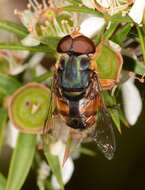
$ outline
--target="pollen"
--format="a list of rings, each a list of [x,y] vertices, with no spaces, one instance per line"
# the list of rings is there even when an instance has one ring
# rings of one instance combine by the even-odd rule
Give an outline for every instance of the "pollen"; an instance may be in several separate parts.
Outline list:
[[[22,16],[21,15],[21,11],[20,11],[17,9],[14,10],[14,15]]]
[[[40,27],[41,27],[41,30],[45,31],[46,30],[46,26],[45,28],[42,24]]]
[[[30,8],[32,7],[30,3],[28,3],[27,6],[28,9],[32,9]]]
[[[63,20],[62,19],[61,24],[67,24],[69,22],[67,20]]]
[[[84,5],[80,4],[77,6],[81,7]]]

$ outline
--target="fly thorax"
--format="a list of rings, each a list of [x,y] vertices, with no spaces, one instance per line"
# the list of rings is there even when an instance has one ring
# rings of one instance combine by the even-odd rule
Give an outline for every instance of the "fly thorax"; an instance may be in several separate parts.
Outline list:
[[[90,69],[90,60],[89,56],[85,55],[75,56],[77,55],[64,55],[66,56],[62,56],[60,60],[58,72],[58,83],[59,85],[66,94],[70,94],[72,96],[76,96],[80,94],[87,87],[89,83]]]

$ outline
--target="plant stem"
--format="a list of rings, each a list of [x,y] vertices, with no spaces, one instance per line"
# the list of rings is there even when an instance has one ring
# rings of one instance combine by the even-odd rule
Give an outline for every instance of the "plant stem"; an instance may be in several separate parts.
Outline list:
[[[144,60],[144,65],[145,63],[145,44],[143,36],[140,28],[138,26],[136,27],[138,32],[139,37],[142,50],[142,52]]]

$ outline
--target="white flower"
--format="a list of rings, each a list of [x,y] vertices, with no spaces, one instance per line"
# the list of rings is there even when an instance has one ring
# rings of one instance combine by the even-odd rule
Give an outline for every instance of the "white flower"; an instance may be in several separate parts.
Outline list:
[[[62,5],[62,2],[57,0],[47,2],[46,0],[42,0],[41,4],[36,0],[29,0],[28,9],[21,12],[17,10],[15,10],[15,14],[19,14],[21,21],[26,28],[28,29],[29,33],[22,41],[22,44],[28,46],[35,46],[39,45],[41,40],[39,39],[42,37],[54,36],[58,36],[62,37],[72,32],[74,27],[78,26],[79,15],[76,13],[72,13],[61,10],[60,7],[64,6],[69,4],[65,2]]]
[[[27,81],[31,80],[32,74],[32,68],[35,68],[36,74],[36,76],[39,76],[47,72],[47,70],[40,64],[45,55],[45,53],[35,53],[31,58],[26,65],[27,65],[27,69],[23,76],[24,83],[25,82],[29,82]]]
[[[32,36],[32,34],[30,34],[21,41],[24,46],[36,46],[40,44],[40,41],[39,41]]]
[[[45,180],[50,174],[50,168],[46,162],[44,161],[42,161],[40,165],[40,167],[38,171],[39,177],[41,180]]]
[[[38,65],[42,60],[44,58],[45,54],[40,52],[36,53],[35,53],[29,61],[28,63],[29,67],[30,68],[34,68],[34,66]]]
[[[29,53],[29,51],[14,51],[2,50],[4,51],[0,51],[0,57],[1,57],[8,61],[9,65],[8,72],[7,70],[6,74],[15,75],[16,75],[22,72],[27,68],[27,64],[23,64],[24,59],[26,59],[28,57]]]
[[[6,142],[10,147],[15,148],[17,139],[19,132],[14,126],[11,122],[10,120],[8,123],[8,125],[7,130],[5,134],[6,138],[5,136],[6,140]]]
[[[112,4],[113,6],[113,2],[110,1],[112,0],[97,0],[97,3],[103,7],[105,8],[109,8],[110,4]],[[115,0],[114,2],[114,6],[115,4]],[[116,2],[116,4],[117,4],[117,3]]]
[[[103,26],[105,24],[105,20],[103,18],[97,17],[90,17],[86,19],[81,23],[80,28],[80,32],[84,35],[90,38],[94,36]]]
[[[143,16],[145,9],[145,0],[136,0],[131,9],[130,10],[129,15],[134,21],[135,22],[138,24],[140,24],[142,22]]]
[[[86,7],[90,8],[95,9],[94,3],[95,4],[94,0],[82,0],[82,2]]]
[[[122,93],[124,106],[124,110],[126,118],[130,125],[134,125],[136,122],[141,112],[142,108],[142,101],[138,90],[134,83],[134,76],[132,77],[124,83],[121,86]]]
[[[29,28],[30,26],[30,22],[32,27],[35,26],[36,22],[35,15],[36,17],[35,13],[34,13],[28,9],[29,10],[24,10],[21,14],[21,18],[20,16],[21,21],[26,28]]]
[[[109,41],[109,45],[114,49],[119,52],[121,52],[121,46],[114,42],[110,40]]]
[[[99,11],[103,13],[107,12],[111,15],[116,14],[116,13],[125,9],[130,5],[132,4],[134,0],[82,0],[82,3],[86,6],[93,9],[97,9]]]
[[[63,160],[65,151],[65,145],[61,142],[63,141],[58,141],[54,144],[51,144],[50,148],[50,152],[54,155],[57,155],[59,159],[62,173],[63,183],[66,184],[70,179],[74,170],[74,166],[73,162],[71,158],[68,158],[64,166],[62,167]],[[56,177],[53,174],[51,181],[53,188],[57,190],[58,189],[60,189],[60,186],[58,182],[57,181]]]

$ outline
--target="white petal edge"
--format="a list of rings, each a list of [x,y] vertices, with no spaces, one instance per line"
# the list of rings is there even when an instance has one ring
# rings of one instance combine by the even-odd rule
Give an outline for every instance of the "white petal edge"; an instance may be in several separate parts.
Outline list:
[[[111,2],[110,0],[96,0],[98,4],[100,4],[102,7],[107,8],[108,8]]]
[[[32,37],[30,33],[27,37],[26,37],[21,41],[24,46],[36,46],[40,44],[40,41],[37,40]]]
[[[11,122],[10,120],[8,123],[8,137],[6,134],[6,138],[7,140],[6,141],[10,147],[15,148],[17,139],[19,132],[14,126]]]
[[[34,24],[36,21],[35,14],[29,10],[24,10],[22,13],[21,18],[20,16],[21,21],[26,28],[30,27],[29,26],[29,24]]]
[[[86,19],[81,23],[80,28],[80,32],[84,35],[90,38],[91,37],[92,37],[102,28],[105,23],[105,20],[103,18],[97,17],[91,17]]]
[[[143,14],[145,10],[145,0],[136,0],[131,9],[130,10],[129,15],[134,21],[135,22],[138,24],[140,24],[141,23],[143,18]]]
[[[15,67],[11,70],[10,71],[11,76],[12,75],[16,75],[22,72],[27,68],[28,68],[28,64],[22,65],[18,65],[18,63],[16,67]]]
[[[114,42],[110,40],[109,41],[109,45],[114,49],[119,52],[121,51],[121,46]]]
[[[64,185],[71,179],[74,169],[74,165],[72,159],[68,158],[68,159],[65,164],[63,168],[62,169],[62,176]],[[51,183],[52,185],[55,190],[59,190],[60,188],[60,186],[58,182],[57,181],[56,177],[53,175],[52,174]]]
[[[50,174],[50,168],[46,162],[44,161],[43,161],[40,163],[40,167],[38,171],[39,177],[43,180],[45,180]]]
[[[95,9],[94,4],[94,0],[82,0],[82,2],[86,7],[90,8]]]
[[[38,52],[40,53],[35,53],[29,61],[29,67],[32,68],[37,65],[41,62],[45,55],[45,53],[44,53]],[[45,71],[46,71],[46,70],[45,69]],[[43,73],[42,72],[42,74],[43,74]]]
[[[62,141],[58,141],[58,142],[53,144],[50,146],[50,150],[53,155],[57,155],[59,158],[62,174],[63,182],[65,184],[69,181],[72,176],[74,170],[74,166],[73,162],[71,158],[68,158],[68,159],[65,164],[63,168],[62,166],[63,160],[65,150],[65,146],[63,142],[62,144]],[[60,186],[58,182],[57,181],[56,177],[53,175],[52,174],[51,183],[54,189],[58,190],[59,188],[60,190]]]
[[[136,122],[141,112],[142,108],[142,102],[141,97],[139,91],[135,85],[134,84],[134,78],[130,78],[130,79],[121,85],[122,95],[123,96],[124,110],[126,118],[130,125],[134,125]]]

